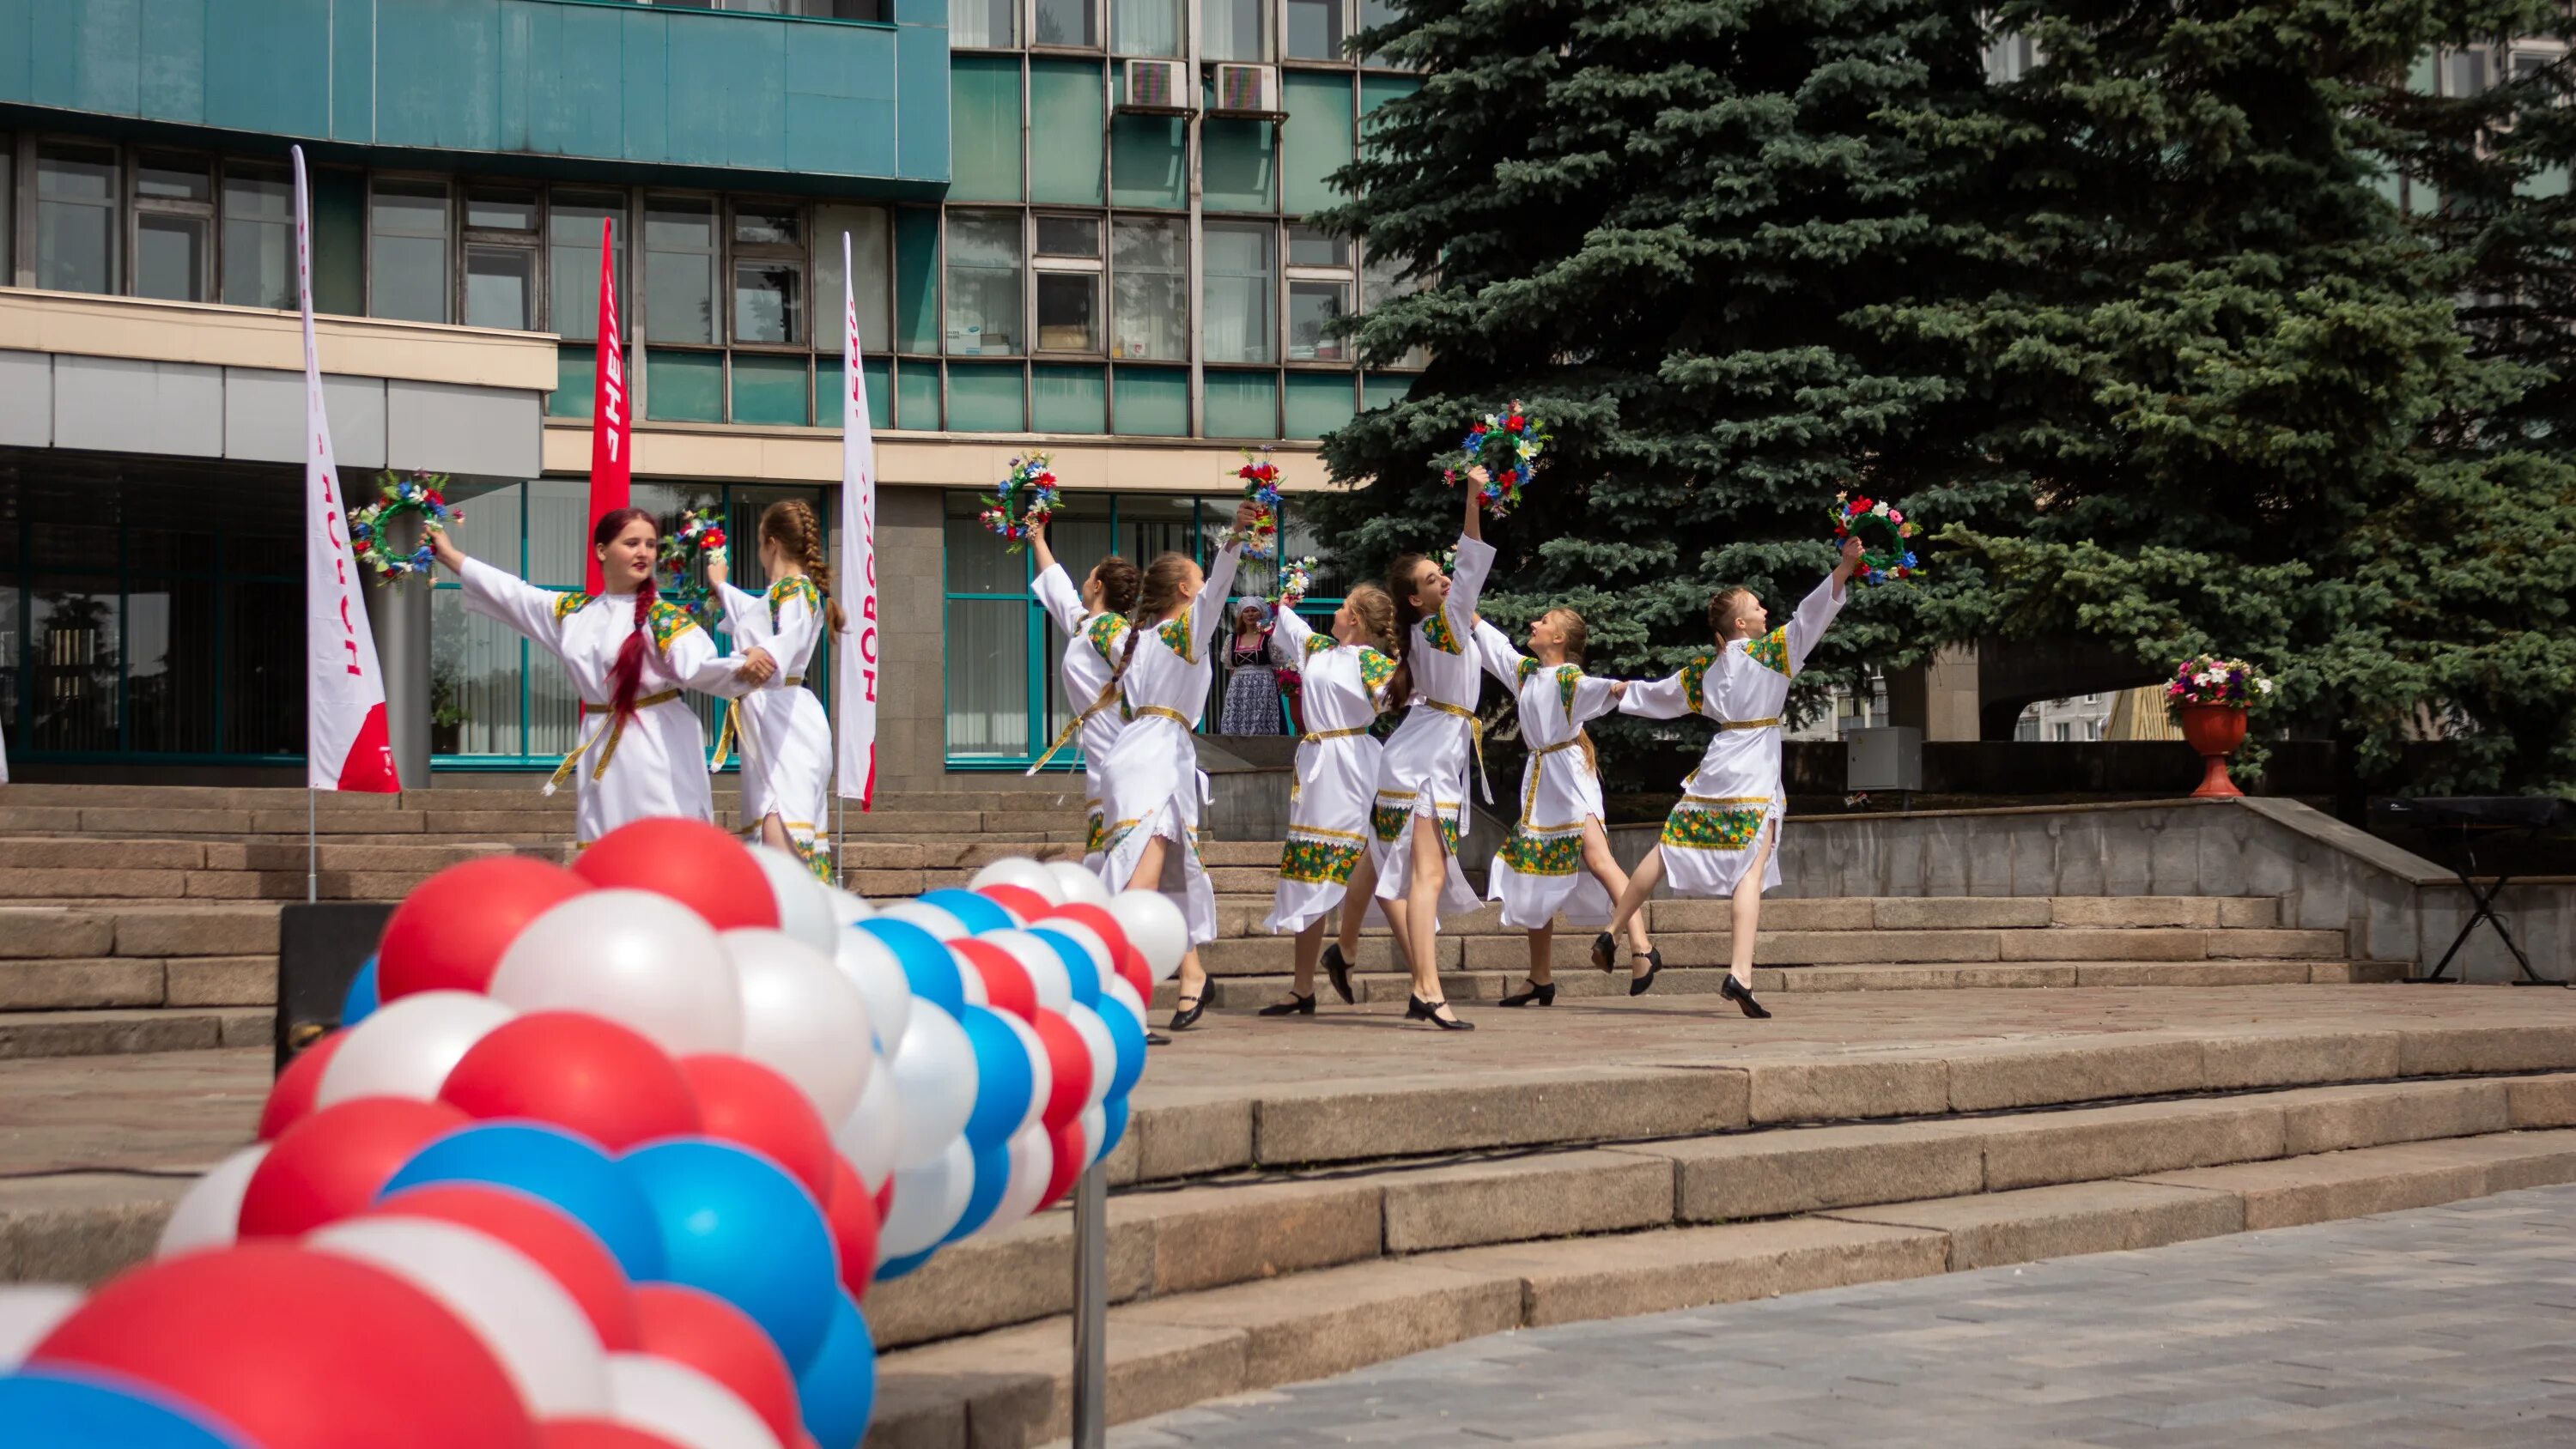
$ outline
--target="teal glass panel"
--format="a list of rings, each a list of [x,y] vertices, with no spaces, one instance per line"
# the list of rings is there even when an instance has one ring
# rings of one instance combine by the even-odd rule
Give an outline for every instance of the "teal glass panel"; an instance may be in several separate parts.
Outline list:
[[[364,314],[365,178],[359,171],[324,168],[312,172],[312,264],[315,312],[355,316]]]
[[[1107,429],[1107,387],[1103,368],[1093,367],[1038,366],[1033,371],[1033,409],[1035,430],[1050,433],[1104,433]]]
[[[1115,116],[1111,130],[1111,198],[1114,205],[1180,210],[1186,206],[1186,143],[1183,123],[1179,119],[1134,115]]]
[[[724,354],[713,352],[685,352],[646,348],[646,416],[655,420],[717,422],[724,420]]]
[[[1032,60],[1030,74],[1030,183],[1032,201],[1100,206],[1105,202],[1103,135],[1104,92],[1101,66],[1092,61]]]
[[[937,353],[940,345],[940,320],[938,302],[938,212],[929,208],[905,207],[895,212],[896,261],[895,266],[894,337],[899,352]]]
[[[1189,427],[1188,404],[1188,373],[1182,369],[1120,365],[1114,377],[1115,429],[1122,435],[1186,437]]]
[[[1283,210],[1300,214],[1324,209],[1341,199],[1326,179],[1352,159],[1353,132],[1351,79],[1345,75],[1299,71],[1285,72],[1287,116],[1282,144]]]
[[[1269,121],[1240,118],[1209,118],[1203,122],[1202,145],[1203,186],[1202,205],[1209,212],[1265,212],[1275,210],[1275,129]]]
[[[595,381],[596,347],[588,344],[561,344],[558,348],[558,384],[547,400],[547,414],[554,417],[587,418],[591,415]]]
[[[1205,412],[1204,435],[1213,438],[1267,439],[1279,437],[1277,377],[1272,371],[1236,372],[1209,371],[1205,376]]]
[[[775,356],[737,351],[732,358],[732,419],[738,423],[804,426],[811,422],[808,364],[804,357]]]
[[[1386,101],[1411,94],[1420,89],[1419,79],[1410,75],[1390,75],[1379,73],[1362,73],[1359,84],[1360,139],[1364,144],[1371,132],[1370,119],[1373,112]]]
[[[815,360],[814,399],[814,418],[817,426],[838,428],[842,421],[842,401],[840,393],[843,365],[840,357],[819,354]],[[866,380],[868,417],[872,429],[888,428],[893,423],[889,394],[891,360],[880,355],[862,358],[862,371]]]
[[[950,365],[948,382],[949,430],[960,432],[1018,432],[1026,430],[1024,406],[1024,376],[1020,366],[958,363]]]
[[[920,431],[938,431],[941,427],[940,370],[936,362],[903,362],[897,366],[895,426]]]
[[[1290,372],[1286,378],[1286,436],[1295,439],[1318,439],[1349,421],[1354,415],[1354,379],[1348,374]]]
[[[951,200],[1018,201],[1022,199],[1020,61],[1015,57],[957,56],[951,67],[952,159],[953,180],[948,195]]]
[[[1415,375],[1372,372],[1363,377],[1362,392],[1365,407],[1372,410],[1404,400],[1415,379]]]

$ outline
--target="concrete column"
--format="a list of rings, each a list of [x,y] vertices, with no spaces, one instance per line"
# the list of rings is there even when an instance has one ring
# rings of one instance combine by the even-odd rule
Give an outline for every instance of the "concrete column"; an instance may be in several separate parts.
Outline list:
[[[425,788],[429,784],[431,752],[431,580],[424,574],[382,576],[369,569],[365,597],[369,625],[385,680],[389,741],[400,782],[405,789]],[[419,546],[424,530],[420,519],[407,514],[391,523],[388,550],[406,554]]]
[[[1979,683],[1977,649],[1973,644],[1944,646],[1925,662],[1887,675],[1890,724],[1919,729],[1925,741],[1972,741],[1979,738]]]

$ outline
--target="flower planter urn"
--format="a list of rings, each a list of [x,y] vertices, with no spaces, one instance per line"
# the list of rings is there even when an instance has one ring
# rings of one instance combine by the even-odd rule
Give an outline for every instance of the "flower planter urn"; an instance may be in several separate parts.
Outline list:
[[[2240,706],[2213,704],[2184,704],[2179,707],[2180,725],[2188,745],[2205,758],[2205,775],[2191,798],[2237,798],[2243,794],[2229,778],[2227,759],[2242,743],[2247,733],[2247,711]]]

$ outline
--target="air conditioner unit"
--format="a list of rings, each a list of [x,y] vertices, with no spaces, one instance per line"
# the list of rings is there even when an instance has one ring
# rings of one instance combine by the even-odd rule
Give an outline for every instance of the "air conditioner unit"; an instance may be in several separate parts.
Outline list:
[[[1176,60],[1128,59],[1124,63],[1124,84],[1118,109],[1124,112],[1185,114],[1191,109],[1192,97],[1184,62]]]
[[[1210,107],[1211,114],[1239,116],[1279,117],[1283,115],[1280,74],[1276,66],[1258,64],[1219,63],[1214,68],[1213,102]]]

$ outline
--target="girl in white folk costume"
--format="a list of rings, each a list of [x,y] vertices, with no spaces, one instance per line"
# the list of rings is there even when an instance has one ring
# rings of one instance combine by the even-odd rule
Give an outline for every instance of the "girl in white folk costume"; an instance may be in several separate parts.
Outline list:
[[[1629,880],[1612,854],[1603,821],[1602,791],[1593,744],[1583,725],[1611,713],[1629,684],[1587,675],[1582,666],[1587,630],[1579,613],[1558,607],[1544,613],[1530,625],[1528,657],[1520,653],[1498,627],[1480,620],[1475,635],[1487,670],[1514,690],[1522,739],[1527,749],[1516,824],[1490,866],[1488,898],[1503,903],[1502,924],[1528,932],[1531,965],[1525,990],[1501,998],[1499,1006],[1552,1005],[1556,994],[1552,976],[1553,921],[1560,913],[1573,926],[1605,926]],[[1661,964],[1639,912],[1629,918],[1628,933],[1637,958],[1630,993],[1640,994]]]
[[[1369,906],[1371,818],[1383,747],[1369,732],[1385,704],[1397,669],[1391,651],[1395,616],[1393,597],[1373,583],[1354,585],[1335,614],[1330,635],[1317,633],[1294,613],[1295,598],[1282,600],[1270,641],[1271,656],[1283,667],[1300,670],[1305,732],[1296,752],[1288,831],[1272,910],[1263,923],[1265,931],[1295,934],[1294,978],[1289,1000],[1261,1008],[1261,1015],[1314,1014],[1314,979],[1327,922],[1338,906],[1356,922]],[[1334,988],[1346,1003],[1352,1000],[1346,965],[1334,973]],[[1361,873],[1357,897],[1350,896],[1355,873]]]
[[[427,534],[437,558],[463,582],[468,610],[498,620],[558,656],[586,708],[579,741],[546,788],[571,774],[577,787],[576,841],[583,846],[629,821],[661,815],[712,820],[705,734],[681,695],[686,690],[737,699],[777,673],[774,657],[757,646],[735,656],[719,655],[713,642],[682,610],[657,598],[653,580],[660,539],[651,515],[632,508],[606,513],[593,531],[606,592],[597,595],[541,589],[463,553],[441,528]]]
[[[1848,582],[1859,566],[1862,544],[1851,537],[1830,576],[1803,600],[1786,626],[1766,632],[1767,613],[1750,589],[1723,589],[1709,601],[1709,619],[1719,652],[1698,657],[1669,679],[1632,685],[1621,700],[1621,711],[1653,719],[1703,713],[1718,725],[1698,769],[1683,783],[1684,794],[1669,815],[1661,837],[1620,894],[1612,929],[1626,925],[1661,879],[1668,878],[1675,894],[1698,897],[1732,896],[1730,976],[1720,989],[1749,1017],[1769,1017],[1749,989],[1761,894],[1781,880],[1776,858],[1778,823],[1785,805],[1781,772],[1781,725],[1791,681],[1846,601]],[[1613,941],[1606,930],[1593,942],[1595,964],[1606,969]]]
[[[1109,688],[1115,676],[1114,660],[1128,628],[1125,614],[1135,606],[1140,574],[1134,563],[1114,553],[1101,558],[1077,588],[1050,549],[1042,520],[1030,526],[1028,537],[1038,568],[1033,587],[1039,601],[1067,641],[1059,667],[1064,700],[1079,712],[1028,773],[1034,775],[1066,745],[1079,743],[1086,771],[1084,868],[1098,871],[1105,837],[1106,762],[1126,720],[1121,699]]]
[[[1177,1007],[1170,1030],[1194,1026],[1205,1008],[1205,975],[1196,947],[1216,937],[1215,895],[1197,849],[1202,787],[1193,732],[1205,708],[1212,673],[1207,653],[1240,559],[1241,541],[1260,509],[1248,501],[1237,506],[1235,526],[1207,572],[1181,553],[1159,554],[1143,572],[1139,595],[1112,679],[1092,704],[1123,694],[1128,719],[1101,769],[1108,826],[1098,873],[1113,892],[1134,887],[1156,889],[1175,899],[1188,923],[1190,947],[1180,966]]]
[[[735,738],[742,748],[741,791],[746,834],[798,856],[819,879],[832,884],[830,848],[822,833],[834,756],[831,728],[819,697],[804,685],[816,647],[825,630],[836,636],[847,627],[841,606],[830,598],[820,524],[811,506],[787,499],[769,506],[758,521],[757,536],[761,564],[773,582],[757,597],[729,584],[727,561],[720,550],[708,558],[705,575],[721,600],[725,629],[734,639],[766,650],[784,673],[749,693],[729,712],[709,770],[721,770]]]

